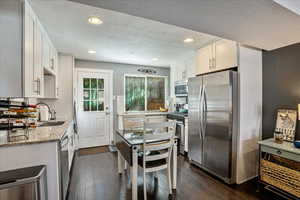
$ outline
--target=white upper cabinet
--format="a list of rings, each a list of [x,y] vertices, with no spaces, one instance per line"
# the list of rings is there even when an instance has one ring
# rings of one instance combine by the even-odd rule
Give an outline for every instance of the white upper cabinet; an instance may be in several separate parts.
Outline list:
[[[36,81],[35,83],[34,70],[35,61],[34,50],[34,37],[36,22],[35,23],[35,18],[30,8],[27,4],[25,4],[24,29],[24,93],[25,97],[35,97],[36,95],[37,90],[38,86]]]
[[[215,64],[216,70],[220,70],[235,67],[237,67],[237,43],[229,40],[222,39],[215,42]]]
[[[43,97],[44,93],[44,84],[43,72],[42,57],[43,45],[42,28],[40,24],[36,21],[35,31],[34,38],[34,79],[33,79],[35,87],[34,88],[34,92],[37,98],[38,97]]]
[[[228,68],[237,67],[237,43],[229,40],[222,39],[217,41],[216,41],[198,50],[197,55],[197,61],[196,74],[203,74],[216,71],[223,70]]]
[[[57,69],[58,67],[58,54],[55,48],[37,17],[27,1],[25,1],[24,24],[24,78],[24,97],[49,98],[57,98],[58,85],[56,80],[58,79]],[[51,79],[51,81],[47,80]],[[47,90],[51,89],[51,91]]]
[[[198,50],[197,54],[197,65],[196,74],[203,74],[209,72],[211,67],[212,51],[212,45],[208,45]]]

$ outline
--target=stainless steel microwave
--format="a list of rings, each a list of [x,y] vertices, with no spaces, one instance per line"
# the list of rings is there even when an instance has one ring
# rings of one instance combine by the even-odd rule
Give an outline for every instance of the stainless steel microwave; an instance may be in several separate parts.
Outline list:
[[[181,81],[176,81],[175,84],[175,96],[188,96],[188,91],[187,80],[183,80]]]

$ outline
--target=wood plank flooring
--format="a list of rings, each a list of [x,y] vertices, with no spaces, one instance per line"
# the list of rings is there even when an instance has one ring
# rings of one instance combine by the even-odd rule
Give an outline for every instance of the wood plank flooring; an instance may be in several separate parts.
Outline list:
[[[106,152],[89,155],[81,155],[76,158],[70,185],[68,200],[130,200],[131,198],[130,178],[126,173],[121,176],[117,175],[117,157],[115,153]],[[256,184],[254,181],[238,186],[229,186],[216,179],[194,166],[190,165],[186,159],[180,156],[178,162],[178,187],[175,195],[172,196],[172,199],[185,200],[281,200],[280,198],[267,191],[256,192]],[[168,199],[168,190],[167,186],[166,175],[164,171],[158,174],[158,179],[153,178],[153,176],[148,176],[148,185],[147,192],[149,200],[163,200]],[[143,200],[143,194],[142,175],[139,178],[139,188],[138,186],[139,199]]]

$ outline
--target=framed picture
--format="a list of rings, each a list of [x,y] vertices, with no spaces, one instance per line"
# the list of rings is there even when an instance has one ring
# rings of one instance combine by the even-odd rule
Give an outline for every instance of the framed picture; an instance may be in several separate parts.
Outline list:
[[[290,142],[293,142],[295,138],[295,134],[297,121],[297,110],[289,109],[278,109],[277,113],[277,117],[276,124],[275,132],[282,132],[283,134],[283,139]]]

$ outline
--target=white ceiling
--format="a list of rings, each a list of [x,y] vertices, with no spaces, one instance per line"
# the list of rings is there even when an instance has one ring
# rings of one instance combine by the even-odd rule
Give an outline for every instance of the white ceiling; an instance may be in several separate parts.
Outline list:
[[[263,49],[270,50],[300,42],[300,16],[271,0],[71,0],[100,7],[151,19],[166,23],[171,24],[201,32],[207,33],[234,40],[245,44]],[[286,0],[290,2],[300,1],[298,0]],[[292,6],[296,5],[294,2]]]
[[[103,9],[63,0],[48,1],[44,0],[32,0],[32,6],[49,34],[52,41],[59,52],[73,54],[76,58],[101,61],[122,63],[146,65],[167,67],[171,65],[179,58],[217,38],[209,35],[162,23],[110,10]],[[98,26],[88,24],[87,20],[89,16],[98,15],[104,23]],[[183,43],[183,39],[187,37],[193,37],[196,42],[188,44]],[[97,54],[88,54],[88,50],[96,50]],[[152,58],[158,58],[158,61],[153,61]]]
[[[275,2],[290,10],[299,15],[300,15],[300,1],[298,0],[274,0],[274,2]]]

